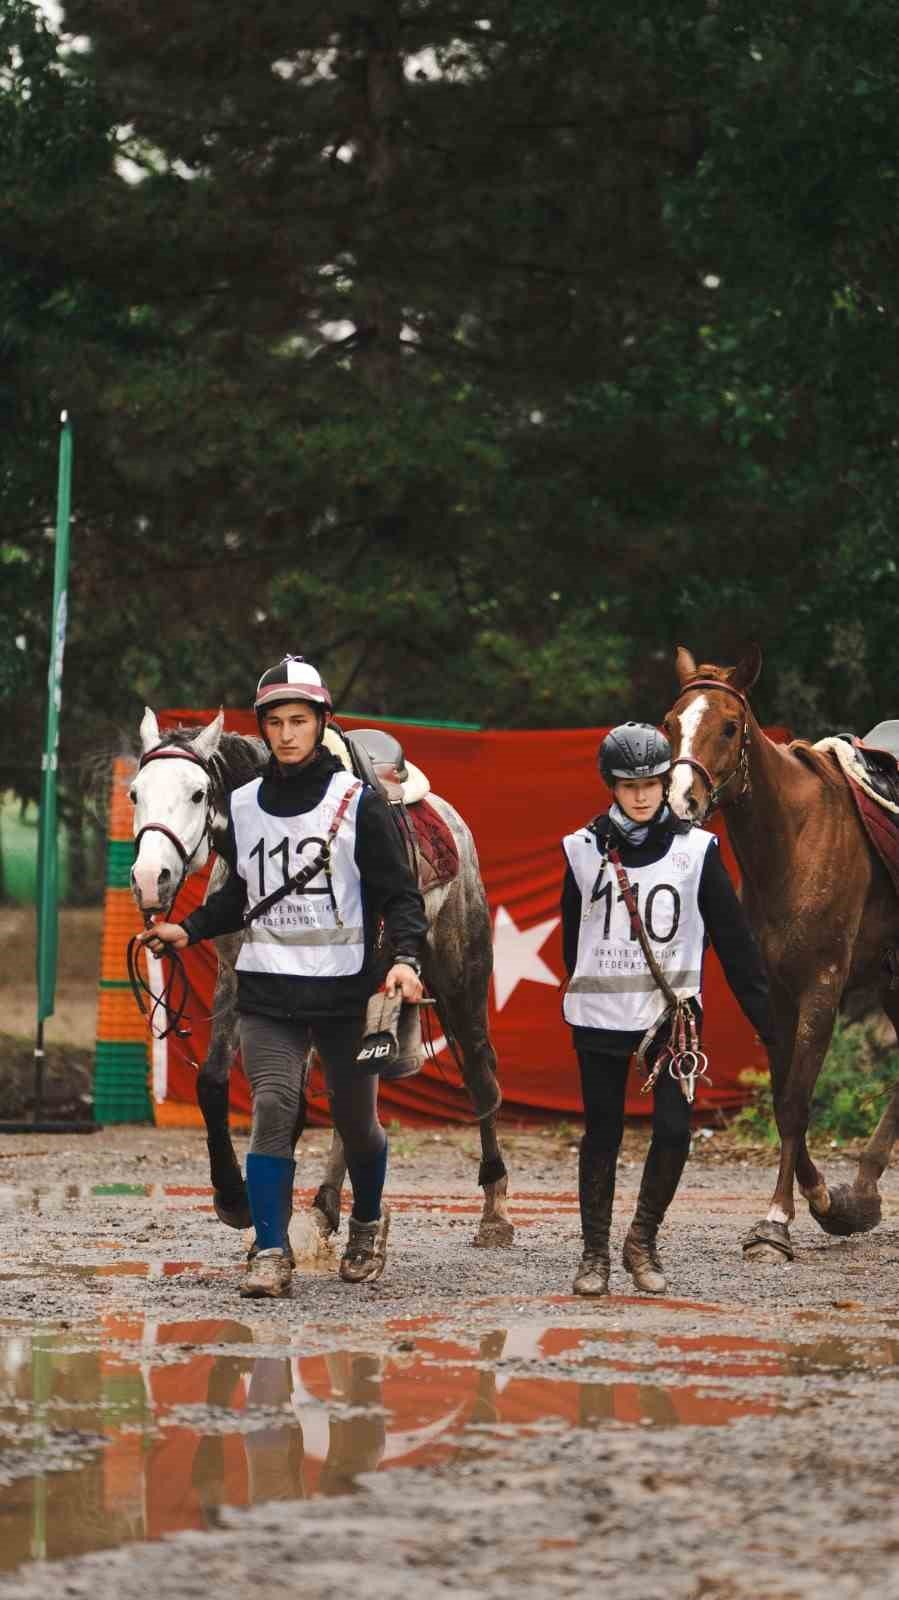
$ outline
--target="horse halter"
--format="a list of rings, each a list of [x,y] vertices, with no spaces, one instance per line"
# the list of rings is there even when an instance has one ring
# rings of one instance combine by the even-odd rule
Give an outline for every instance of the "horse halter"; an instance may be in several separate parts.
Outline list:
[[[716,784],[706,766],[695,758],[677,756],[671,766],[682,764],[690,766],[701,776],[708,790],[708,809],[706,815],[710,815],[719,806],[721,797],[737,778],[741,778],[741,787],[734,800],[741,800],[750,790],[748,761],[749,719],[750,712],[747,696],[741,691],[727,683],[716,679],[696,678],[684,685],[672,708],[673,711],[683,695],[696,689],[711,689],[729,693],[739,701],[744,716],[737,762],[732,772],[721,782]]]
[[[126,957],[128,977],[138,1006],[155,1038],[164,1039],[173,1033],[179,1039],[189,1038],[192,1029],[184,1021],[190,989],[183,963],[177,950],[165,950],[164,954],[169,962],[169,972],[163,983],[161,994],[157,995],[138,967],[139,941],[135,935],[128,943]],[[144,825],[135,836],[134,847],[136,858],[143,835],[150,831],[159,831],[175,846],[182,864],[181,874],[169,907],[170,915],[198,850],[203,842],[213,845],[211,788],[213,775],[211,766],[195,752],[187,749],[160,746],[144,754],[137,765],[139,771],[152,761],[160,759],[185,759],[201,767],[210,784],[203,830],[193,850],[189,852],[176,834],[164,824],[152,822]],[[152,925],[152,913],[143,911],[145,929]],[[159,1011],[163,1016],[166,1024],[159,1028],[156,1021]]]
[[[154,822],[146,823],[134,837],[134,853],[136,859],[143,836],[150,831],[159,831],[173,844],[181,861],[181,875],[169,908],[169,914],[190,870],[190,865],[205,840],[211,849],[213,842],[211,785],[213,774],[210,765],[198,754],[186,748],[158,747],[141,756],[138,766],[139,771],[156,759],[180,759],[190,761],[200,766],[210,783],[204,827],[194,848],[189,853],[177,834],[165,824]],[[145,913],[145,924],[149,926],[151,918]]]

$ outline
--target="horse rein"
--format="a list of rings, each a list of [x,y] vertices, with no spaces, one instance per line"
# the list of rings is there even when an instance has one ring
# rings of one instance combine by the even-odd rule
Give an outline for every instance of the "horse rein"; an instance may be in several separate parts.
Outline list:
[[[137,1004],[154,1037],[163,1039],[173,1034],[178,1038],[188,1038],[192,1029],[183,1022],[190,990],[183,962],[177,950],[164,947],[157,959],[169,960],[170,969],[164,981],[161,993],[157,995],[138,968],[139,936],[133,936],[127,945],[126,956],[128,978]],[[159,831],[174,845],[181,862],[181,874],[169,907],[169,917],[190,870],[191,864],[204,841],[213,847],[211,787],[203,830],[194,848],[189,853],[176,833],[163,824],[150,822],[140,829],[134,839],[135,858],[143,836],[150,831]],[[158,747],[142,755],[138,767],[139,771],[152,761],[160,759],[184,759],[200,766],[210,783],[213,775],[210,765],[196,753],[186,748]],[[160,1010],[165,1016],[165,1026],[160,1032],[156,1030],[155,1019]],[[145,930],[152,926],[152,913],[143,912]]]
[[[730,693],[739,703],[744,716],[737,762],[732,772],[721,782],[716,784],[705,764],[692,757],[676,757],[672,765],[684,764],[694,769],[702,778],[708,790],[708,803],[707,816],[719,807],[722,795],[737,778],[741,778],[741,786],[734,803],[742,799],[750,790],[748,762],[749,720],[750,710],[747,696],[743,692],[720,680],[703,678],[697,678],[684,685],[672,708],[673,711],[685,694],[696,689],[711,689]]]
[[[189,853],[176,833],[164,824],[152,822],[145,824],[134,837],[135,857],[138,853],[142,839],[149,831],[157,831],[163,834],[175,847],[182,864],[181,876],[170,905],[170,910],[189,872],[190,865],[204,841],[212,847],[212,805],[211,792],[207,797],[207,808],[203,831],[193,849]],[[152,761],[162,759],[182,759],[190,761],[199,766],[211,783],[213,775],[210,765],[200,756],[185,748],[159,747],[142,755],[138,765],[139,772]],[[145,923],[149,927],[149,917]]]

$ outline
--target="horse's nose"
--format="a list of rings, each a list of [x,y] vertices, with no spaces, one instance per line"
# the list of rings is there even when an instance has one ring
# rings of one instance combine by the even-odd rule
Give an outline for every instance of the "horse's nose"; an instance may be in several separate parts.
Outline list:
[[[171,876],[169,869],[135,863],[131,870],[131,878],[132,888],[139,907],[143,910],[155,908],[159,903],[160,891]]]

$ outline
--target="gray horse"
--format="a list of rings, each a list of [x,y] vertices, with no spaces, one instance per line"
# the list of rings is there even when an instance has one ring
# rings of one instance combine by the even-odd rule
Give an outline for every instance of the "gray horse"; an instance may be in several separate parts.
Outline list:
[[[450,883],[428,890],[424,896],[429,929],[422,976],[433,997],[446,1039],[456,1046],[463,1079],[479,1123],[482,1153],[478,1181],[484,1192],[484,1207],[473,1243],[484,1247],[508,1245],[514,1236],[506,1205],[508,1178],[496,1131],[496,1114],[501,1100],[487,1018],[488,990],[493,964],[490,916],[472,833],[455,809],[441,797],[429,793],[429,802],[450,828],[459,852],[459,873]],[[155,714],[148,707],[140,726],[141,765],[129,792],[134,805],[135,860],[131,876],[132,891],[143,914],[168,916],[185,877],[204,866],[226,830],[227,797],[234,789],[258,776],[269,757],[261,739],[224,733],[221,712],[205,729],[182,728],[161,736]],[[197,1076],[197,1099],[205,1122],[216,1213],[226,1225],[240,1229],[251,1225],[244,1183],[232,1144],[228,1121],[229,1072],[238,1044],[235,964],[243,935],[235,934],[215,940],[219,964],[208,1054]],[[311,1217],[324,1238],[337,1231],[346,1165],[341,1141],[334,1131],[323,1179],[313,1202]],[[206,892],[213,893],[225,880],[230,869],[218,854]],[[325,739],[344,761],[350,758],[339,730],[328,729]]]

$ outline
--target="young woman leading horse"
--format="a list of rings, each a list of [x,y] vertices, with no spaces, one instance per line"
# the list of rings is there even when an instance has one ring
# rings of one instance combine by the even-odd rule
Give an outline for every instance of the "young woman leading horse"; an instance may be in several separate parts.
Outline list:
[[[609,1293],[609,1236],[618,1152],[623,1134],[625,1092],[630,1056],[639,1050],[653,1088],[653,1126],[636,1209],[624,1243],[623,1264],[639,1290],[662,1294],[668,1286],[656,1248],[656,1235],[677,1189],[689,1150],[693,1081],[701,1063],[701,981],[705,946],[712,941],[735,997],[766,1042],[771,1034],[767,981],[761,959],[712,835],[674,818],[666,800],[672,757],[667,738],[651,725],[629,722],[610,731],[599,749],[599,768],[615,799],[611,809],[564,839],[566,866],[562,897],[564,958],[569,977],[563,1012],[572,1029],[580,1070],[586,1127],[578,1158],[583,1254],[573,1285],[575,1294],[597,1296]]]
[[[879,1125],[861,1157],[854,1185],[830,1190],[805,1145],[811,1099],[842,997],[854,988],[879,986],[884,1008],[899,1033],[899,992],[887,986],[883,955],[899,940],[899,902],[887,873],[870,848],[846,781],[836,764],[807,744],[777,745],[766,736],[753,715],[747,697],[761,670],[761,654],[755,646],[737,666],[697,665],[689,650],[679,647],[676,660],[681,692],[662,723],[673,747],[670,805],[679,817],[698,824],[720,806],[742,874],[742,897],[769,973],[776,1040],[771,1060],[775,1112],[781,1140],[780,1168],[770,1208],[743,1243],[751,1258],[793,1259],[789,1225],[794,1216],[794,1177],[816,1220],[829,1233],[848,1234],[874,1227],[880,1217],[879,1179],[887,1163],[899,1122],[899,1086],[895,1089]]]

